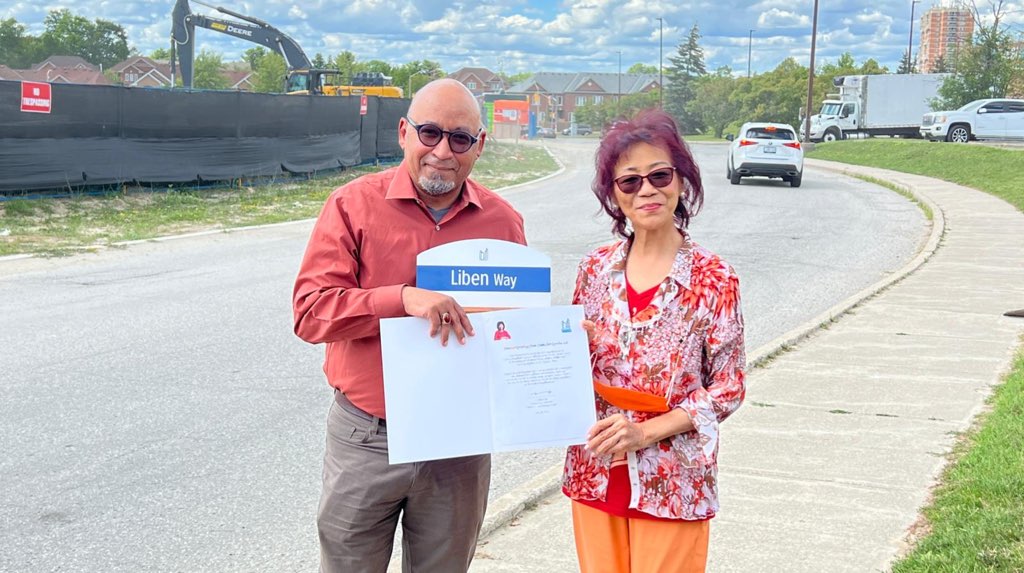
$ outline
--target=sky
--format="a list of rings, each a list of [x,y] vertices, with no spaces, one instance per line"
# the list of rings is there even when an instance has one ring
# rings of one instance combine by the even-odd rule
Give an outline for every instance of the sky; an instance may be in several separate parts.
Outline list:
[[[737,75],[770,71],[789,56],[806,66],[809,60],[813,0],[693,0],[674,2],[659,0],[485,0],[474,2],[431,0],[309,0],[302,2],[279,0],[204,0],[208,3],[262,19],[294,38],[312,59],[318,51],[326,57],[348,49],[361,61],[377,59],[396,65],[423,59],[437,61],[449,74],[462,67],[483,67],[509,74],[524,72],[619,72],[636,63],[666,67],[694,24],[698,25],[708,71],[727,65]],[[911,0],[820,0],[816,62],[835,61],[846,51],[859,63],[871,57],[894,72],[911,39]],[[113,21],[125,27],[131,45],[144,54],[169,46],[170,14],[174,0],[67,0],[59,1],[0,1],[0,18],[15,18],[35,36],[43,31],[43,21],[49,10],[66,8],[79,15]],[[253,44],[202,28],[197,31],[196,48],[220,52],[226,61],[236,60]],[[1024,35],[1024,0],[1003,0],[1010,31]],[[914,5],[914,54],[918,49],[921,13],[940,3],[926,0]],[[193,0],[191,11],[225,19],[229,18]],[[989,0],[979,0],[987,10]]]

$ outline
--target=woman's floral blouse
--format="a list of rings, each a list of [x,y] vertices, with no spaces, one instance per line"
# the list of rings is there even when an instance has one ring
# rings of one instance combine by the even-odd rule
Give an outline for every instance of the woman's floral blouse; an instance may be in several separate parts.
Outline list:
[[[707,250],[691,242],[688,234],[682,231],[683,241],[670,273],[661,284],[650,305],[631,320],[627,302],[625,272],[628,240],[593,250],[580,264],[573,302],[584,306],[586,317],[597,324],[591,347],[594,377],[599,383],[665,396],[670,407],[686,410],[696,429],[669,438],[627,455],[631,494],[630,507],[659,517],[692,520],[710,519],[718,510],[717,464],[720,423],[739,407],[745,395],[743,321],[739,306],[738,279],[732,267]],[[595,456],[578,445],[568,449],[562,490],[573,499],[605,499],[611,456]],[[620,412],[639,423],[655,414],[620,410],[597,395],[596,404],[599,419]]]

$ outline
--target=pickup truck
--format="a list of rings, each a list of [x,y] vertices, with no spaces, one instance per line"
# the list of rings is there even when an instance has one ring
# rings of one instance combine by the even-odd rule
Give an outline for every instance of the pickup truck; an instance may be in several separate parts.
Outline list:
[[[1024,99],[983,99],[973,101],[954,111],[940,111],[924,114],[920,128],[920,136],[932,140],[965,143],[973,139],[1013,139],[1024,140]]]

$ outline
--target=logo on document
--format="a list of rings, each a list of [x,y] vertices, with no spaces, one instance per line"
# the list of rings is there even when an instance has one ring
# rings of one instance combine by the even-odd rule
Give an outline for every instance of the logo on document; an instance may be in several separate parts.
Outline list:
[[[572,331],[571,326],[570,319],[567,318],[561,322],[561,331],[564,333],[571,333]]]

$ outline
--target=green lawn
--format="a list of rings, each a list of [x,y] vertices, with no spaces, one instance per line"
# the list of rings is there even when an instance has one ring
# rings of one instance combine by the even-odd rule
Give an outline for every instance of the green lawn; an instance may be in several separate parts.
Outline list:
[[[988,401],[989,409],[959,441],[930,506],[924,510],[924,534],[906,557],[894,565],[893,573],[1024,573],[1024,350],[1023,346],[1017,356],[1012,371]],[[1024,213],[1024,150],[995,148],[976,144],[960,145],[901,140],[876,139],[818,144],[809,157],[884,168],[929,176],[958,183],[1001,197]]]
[[[981,190],[1005,199],[1018,209],[1024,211],[1024,148],[999,148],[975,143],[961,144],[879,138],[863,140],[852,140],[819,144],[806,156],[817,159],[830,160],[859,165],[867,165],[933,177]]]
[[[982,418],[979,426],[960,442],[955,453],[956,463],[948,468],[930,506],[924,512],[930,531],[916,545],[911,554],[894,566],[893,573],[929,573],[1024,572],[1024,351],[1017,355],[1014,370],[989,400],[991,411]]]
[[[113,243],[209,229],[222,229],[311,218],[316,216],[328,194],[337,187],[377,168],[359,167],[310,180],[292,179],[254,182],[250,184],[198,189],[187,186],[172,186],[155,189],[128,189],[97,195],[81,193],[58,199],[19,199],[0,202],[0,256],[23,253],[43,255],[59,255],[106,246]],[[474,179],[491,188],[498,188],[534,179],[557,170],[557,165],[548,153],[538,146],[489,141],[473,172]]]

